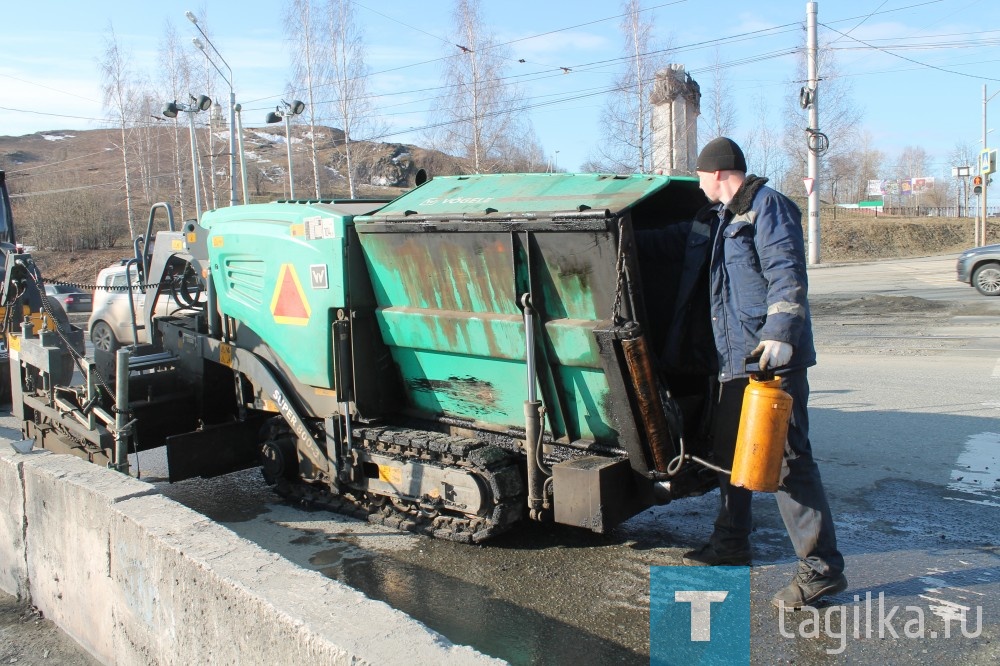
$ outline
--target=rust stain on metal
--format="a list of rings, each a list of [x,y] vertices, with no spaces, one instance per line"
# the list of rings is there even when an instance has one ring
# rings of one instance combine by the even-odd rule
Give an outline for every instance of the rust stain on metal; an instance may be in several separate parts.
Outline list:
[[[586,292],[590,292],[589,281],[593,271],[593,267],[591,263],[585,260],[581,260],[575,257],[567,257],[567,261],[558,267],[558,274],[561,279],[575,278],[579,285],[581,291]]]
[[[483,252],[483,238],[468,238],[464,243],[455,241],[455,235],[424,233],[400,235],[389,234],[379,239],[378,251],[382,265],[392,266],[398,271],[408,302],[413,306],[455,311],[517,313],[517,305],[512,288],[504,278],[510,270],[509,259],[500,242],[495,243],[496,252]]]

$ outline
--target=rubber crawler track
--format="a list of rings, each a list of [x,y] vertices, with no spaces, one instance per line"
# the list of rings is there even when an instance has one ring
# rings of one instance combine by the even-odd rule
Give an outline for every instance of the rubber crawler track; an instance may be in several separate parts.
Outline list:
[[[444,508],[432,512],[383,497],[346,489],[343,495],[336,495],[305,482],[280,481],[273,489],[285,498],[301,501],[309,505],[360,518],[395,529],[410,531],[457,542],[478,543],[507,530],[522,517],[525,505],[525,488],[520,469],[520,461],[516,455],[477,439],[452,436],[427,431],[381,426],[359,428],[354,431],[354,446],[401,461],[414,460],[444,468],[463,468],[478,478],[484,495],[483,510],[479,515],[460,514]]]

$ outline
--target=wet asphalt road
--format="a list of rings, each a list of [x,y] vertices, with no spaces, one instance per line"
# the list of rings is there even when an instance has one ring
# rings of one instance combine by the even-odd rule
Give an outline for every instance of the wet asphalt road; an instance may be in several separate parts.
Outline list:
[[[1000,299],[986,299],[954,280],[954,257],[814,269],[810,276],[820,363],[810,372],[812,441],[826,483],[848,569],[849,588],[813,615],[799,612],[781,619],[769,603],[771,593],[788,582],[795,565],[773,498],[762,494],[755,499],[754,566],[751,570],[751,662],[756,663],[1000,664],[1000,359]],[[265,488],[254,470],[215,479],[162,485],[164,493],[221,522],[243,536],[303,566],[314,568],[410,614],[455,641],[518,664],[649,663],[649,567],[679,565],[681,553],[707,538],[719,499],[716,493],[647,510],[605,536],[557,526],[531,525],[481,546],[459,545],[390,531],[350,519],[285,504]],[[146,480],[158,482],[165,474],[161,457],[150,451],[137,460]],[[966,607],[968,624],[948,620]]]

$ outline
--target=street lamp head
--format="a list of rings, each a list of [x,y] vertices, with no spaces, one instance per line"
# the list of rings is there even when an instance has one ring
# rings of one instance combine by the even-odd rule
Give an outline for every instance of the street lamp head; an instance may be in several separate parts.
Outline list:
[[[191,22],[196,25],[198,24],[198,21],[195,15],[190,11],[186,11],[185,14],[186,18]]]
[[[302,113],[305,108],[305,104],[300,100],[293,100],[289,106],[289,109],[292,115],[298,115]]]
[[[276,111],[272,111],[267,114],[266,119],[266,123],[271,124],[280,122],[282,119],[282,115]]]
[[[205,47],[203,43],[196,37],[191,39],[194,46],[203,51],[205,51]]]
[[[204,95],[199,95],[196,99],[192,94],[191,97],[194,102],[195,109],[199,111],[204,111],[209,109],[212,104],[212,100],[208,96]]]
[[[162,113],[164,117],[171,118],[175,118],[178,114],[179,108],[176,101],[171,101],[166,104],[163,109]]]

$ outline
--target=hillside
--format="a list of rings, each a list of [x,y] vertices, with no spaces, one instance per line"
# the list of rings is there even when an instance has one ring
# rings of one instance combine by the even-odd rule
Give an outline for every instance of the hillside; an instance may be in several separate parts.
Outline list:
[[[102,129],[81,131],[55,130],[20,136],[0,136],[0,169],[7,170],[13,194],[86,186],[114,187],[122,185],[122,162],[119,131]],[[434,175],[458,174],[466,170],[463,160],[438,151],[407,144],[358,142],[354,145],[357,183],[370,194],[382,188],[403,188],[412,186],[414,175],[419,167]],[[287,193],[287,157],[284,127],[278,125],[244,130],[244,149],[251,196],[270,199]],[[153,183],[152,189],[171,193],[174,155],[180,154],[184,177],[190,174],[190,138],[186,125],[157,125],[140,129],[132,159],[148,164],[151,172],[141,176]],[[344,173],[343,131],[330,127],[317,127],[316,138],[322,196],[343,196],[347,191],[347,180]],[[209,151],[207,129],[199,130],[198,140],[203,172],[209,172],[209,156],[214,154],[216,171],[221,174],[217,186],[228,196],[228,129],[220,126],[212,135],[213,140]],[[292,126],[293,163],[297,190],[314,193],[310,154],[311,144],[308,127]],[[166,181],[167,186],[156,188],[156,181]]]
[[[119,237],[112,242],[91,243],[89,247],[114,244],[110,249],[80,250],[81,244],[62,245],[63,251],[45,250],[52,243],[38,242],[42,222],[64,227],[62,220],[75,214],[63,208],[86,198],[92,191],[109,192],[111,201],[105,208],[86,207],[79,215],[97,217],[107,226],[107,218],[122,215],[121,155],[116,146],[116,132],[109,130],[49,131],[18,137],[0,136],[0,168],[6,169],[13,196],[14,212],[22,242],[41,245],[34,254],[47,279],[91,283],[99,269],[132,253],[125,222],[117,222]],[[874,218],[841,209],[835,215],[825,206],[821,218],[823,262],[842,262],[957,252],[972,245],[972,220],[948,218]],[[461,159],[417,146],[385,143],[357,144],[367,166],[356,171],[361,196],[394,197],[411,187],[417,170],[422,167],[432,175],[454,174],[469,170]],[[245,130],[245,148],[252,199],[265,202],[287,195],[286,146],[283,125]],[[174,202],[172,160],[178,145],[188,151],[188,131],[180,127],[176,146],[173,128],[159,125],[149,132],[150,183],[163,182],[165,186],[149,188],[152,200]],[[325,126],[317,131],[319,161],[323,164],[322,196],[341,197],[348,195],[343,174],[343,132]],[[297,196],[311,196],[314,191],[305,127],[292,127]],[[215,132],[217,160],[226,161],[228,131]],[[228,205],[228,180],[218,180],[214,205]],[[144,226],[149,204],[136,202],[137,225]],[[998,242],[1000,230],[992,223],[988,231],[989,242]],[[36,205],[43,201],[62,206],[57,212]],[[189,202],[184,217],[190,217],[194,206]],[[202,147],[209,137],[206,130],[198,145]],[[214,207],[210,196],[203,207]],[[227,165],[216,164],[217,171]]]

